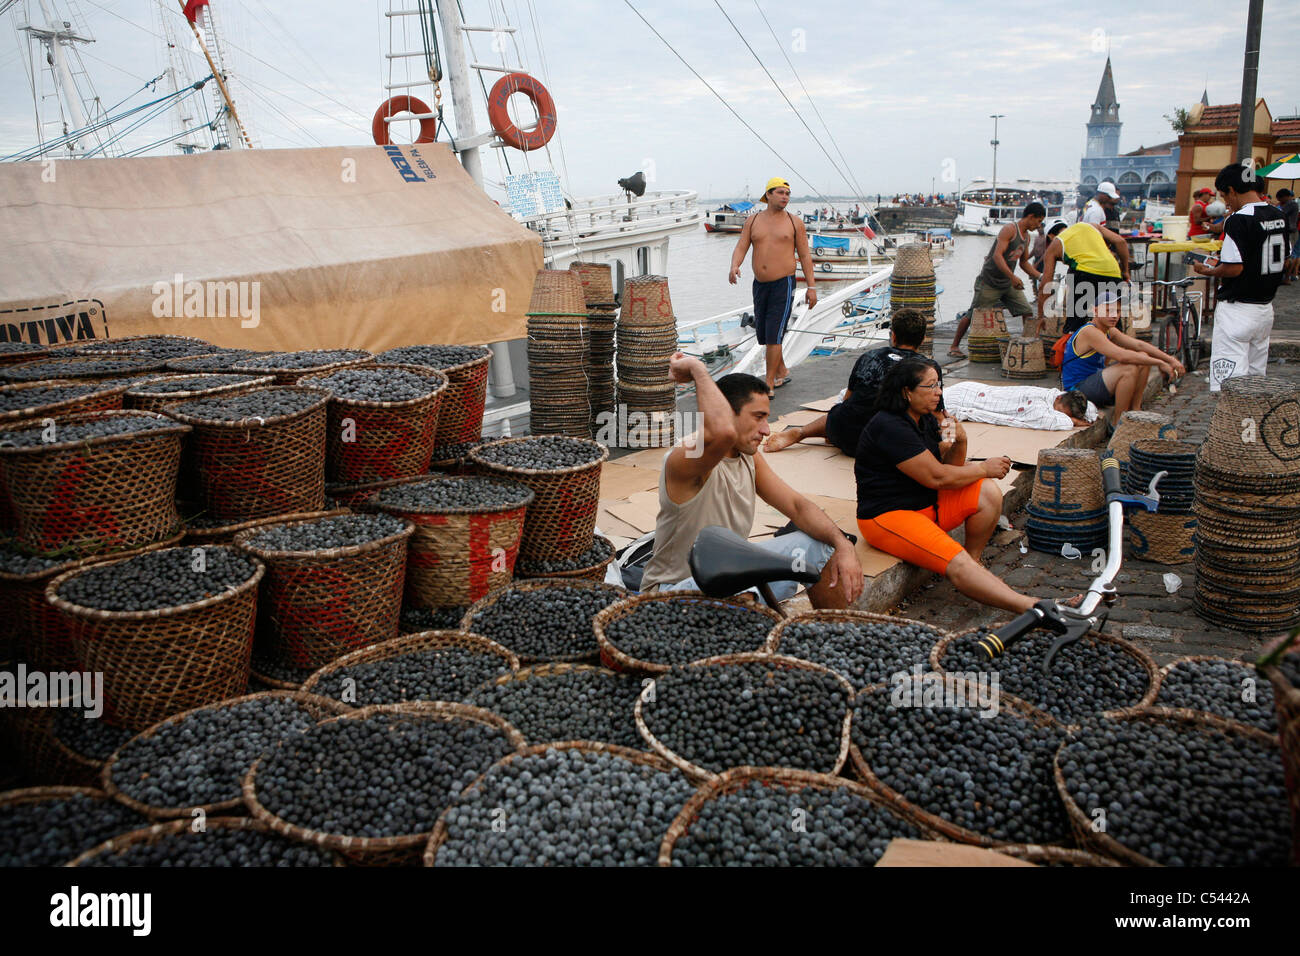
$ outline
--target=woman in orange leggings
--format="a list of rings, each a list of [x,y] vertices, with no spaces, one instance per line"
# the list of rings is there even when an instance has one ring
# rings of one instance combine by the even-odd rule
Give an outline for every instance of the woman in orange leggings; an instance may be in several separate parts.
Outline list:
[[[980,564],[980,556],[996,528],[1003,497],[993,480],[1007,475],[1011,460],[1001,456],[976,464],[966,464],[966,434],[961,424],[946,416],[942,424],[936,417],[941,387],[936,370],[924,361],[908,358],[893,367],[880,385],[876,413],[864,430],[857,449],[855,469],[858,525],[867,542],[877,549],[946,576],[960,592],[983,603],[1018,613],[1032,608],[1038,599],[1016,592]],[[965,524],[965,550],[947,532]]]

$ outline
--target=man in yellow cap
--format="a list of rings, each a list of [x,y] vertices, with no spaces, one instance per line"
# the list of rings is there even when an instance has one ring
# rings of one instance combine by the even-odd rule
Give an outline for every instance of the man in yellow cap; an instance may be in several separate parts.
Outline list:
[[[789,380],[789,371],[784,362],[781,346],[793,305],[795,288],[795,257],[801,262],[807,283],[806,301],[810,309],[817,301],[815,277],[805,226],[801,219],[787,210],[791,193],[788,181],[781,177],[774,177],[768,181],[763,197],[759,201],[767,205],[766,210],[747,217],[731,260],[729,283],[735,284],[751,244],[754,251],[752,267],[754,273],[753,294],[757,341],[766,348],[766,381],[769,389],[779,387]]]

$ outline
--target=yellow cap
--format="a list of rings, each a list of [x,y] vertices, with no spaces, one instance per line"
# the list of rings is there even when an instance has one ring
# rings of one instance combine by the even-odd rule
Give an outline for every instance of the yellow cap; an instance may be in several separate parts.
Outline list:
[[[786,179],[779,177],[773,177],[767,182],[763,196],[757,201],[767,203],[767,195],[772,189],[780,187],[790,188],[790,185]]]

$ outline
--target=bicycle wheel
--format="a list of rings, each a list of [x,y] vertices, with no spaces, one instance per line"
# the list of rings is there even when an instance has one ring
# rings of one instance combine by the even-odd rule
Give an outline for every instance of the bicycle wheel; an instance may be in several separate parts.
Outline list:
[[[1196,307],[1192,302],[1185,300],[1181,311],[1183,315],[1185,332],[1184,345],[1184,364],[1188,372],[1194,371],[1198,366],[1202,356],[1204,344],[1201,339],[1201,326],[1199,313]]]
[[[1180,321],[1178,314],[1167,317],[1161,328],[1159,340],[1159,347],[1162,352],[1177,358],[1182,350],[1182,341]]]

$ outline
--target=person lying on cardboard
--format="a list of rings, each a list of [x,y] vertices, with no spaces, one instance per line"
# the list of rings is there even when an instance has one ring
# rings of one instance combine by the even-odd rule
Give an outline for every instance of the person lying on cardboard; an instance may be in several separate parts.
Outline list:
[[[891,316],[890,345],[863,353],[853,366],[844,398],[828,412],[806,425],[790,427],[768,439],[764,451],[775,453],[806,439],[822,437],[851,457],[855,455],[862,431],[874,413],[875,400],[880,384],[890,367],[905,358],[918,356],[932,365],[942,382],[942,372],[938,363],[917,353],[926,334],[926,319],[920,311],[902,308]],[[939,410],[944,407],[941,396]]]
[[[844,608],[851,605],[863,591],[863,572],[853,545],[823,511],[777,476],[759,452],[760,443],[769,433],[770,395],[766,381],[750,374],[732,373],[713,381],[702,361],[677,352],[670,361],[671,379],[682,384],[694,381],[702,425],[692,444],[676,445],[665,457],[658,488],[659,507],[654,536],[654,551],[642,578],[642,591],[696,589],[687,560],[692,545],[705,526],[722,526],[747,539],[753,526],[757,496],[790,519],[798,530],[755,544],[820,572],[821,579],[809,589],[809,599],[815,608]],[[793,597],[799,587],[795,581],[772,582],[771,590],[779,601]]]
[[[1069,391],[1025,385],[999,386],[965,380],[944,388],[943,395],[948,412],[957,420],[1040,430],[1066,430],[1087,425],[1099,416],[1096,407],[1077,389]]]

